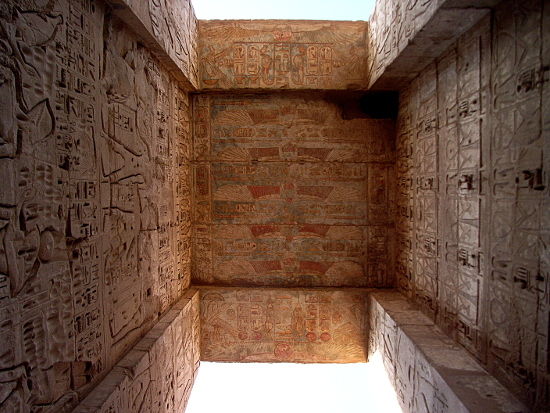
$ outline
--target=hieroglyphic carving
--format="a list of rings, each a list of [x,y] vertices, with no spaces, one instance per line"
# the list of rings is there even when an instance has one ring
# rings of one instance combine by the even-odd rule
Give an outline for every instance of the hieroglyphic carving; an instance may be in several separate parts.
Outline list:
[[[528,391],[527,399],[534,402],[537,410],[548,406],[548,390],[543,390],[550,378],[548,370],[540,365],[548,362],[548,315],[550,311],[548,304],[548,271],[544,261],[548,242],[543,242],[543,234],[549,230],[543,211],[544,200],[548,198],[548,164],[545,164],[548,138],[542,131],[541,95],[549,68],[544,66],[541,44],[549,38],[548,29],[541,35],[543,2],[533,1],[521,6],[508,1],[495,13],[491,86],[494,92],[493,107],[489,188],[491,214],[492,242],[488,251],[489,263],[488,325],[489,353],[502,378],[523,385]],[[526,17],[519,22],[512,24],[511,14],[518,12]]]
[[[194,281],[198,283],[235,285],[342,286],[386,286],[392,276],[391,234],[387,229],[393,219],[389,209],[391,194],[390,180],[392,168],[387,135],[391,130],[391,121],[373,121],[365,119],[342,120],[335,106],[320,100],[305,100],[300,97],[271,98],[263,96],[212,95],[196,97],[194,109],[194,184],[195,264]]]
[[[418,109],[414,121],[411,125],[413,156],[414,174],[412,185],[415,206],[415,210],[412,216],[414,232],[412,243],[414,255],[414,297],[429,312],[435,312],[435,305],[438,288],[437,283],[437,237],[438,223],[436,194],[438,190],[437,167],[437,137],[436,133],[437,123],[437,103],[435,67],[429,67],[416,81],[415,90],[417,97]]]
[[[175,207],[175,219],[177,223],[176,235],[175,239],[176,247],[175,255],[177,262],[175,278],[178,279],[177,285],[179,289],[175,292],[178,297],[190,285],[191,271],[191,191],[191,140],[190,103],[188,95],[179,89],[175,89],[174,97],[175,119],[174,118],[175,132],[176,152],[177,156],[174,169],[174,179],[176,183],[174,192],[175,196],[174,209]]]
[[[431,322],[425,315],[414,309],[404,296],[394,292],[374,292],[369,297],[369,335],[374,335],[369,353],[380,352],[388,375],[395,388],[399,402],[404,412],[434,412],[438,413],[481,410],[511,411],[524,412],[529,411],[508,391],[481,367],[476,360],[463,349],[458,347]]]
[[[212,89],[245,88],[249,89],[272,88],[315,89],[342,89],[352,87],[358,88],[365,84],[366,36],[367,24],[363,22],[267,21],[260,22],[240,21],[200,21],[199,26],[200,83],[203,89]]]
[[[342,363],[364,361],[366,357],[366,319],[366,293],[359,292],[258,289],[206,289],[201,290],[201,359],[207,361],[260,362]]]
[[[93,8],[88,1],[60,5],[47,11],[39,9],[23,10],[11,4],[5,4],[0,15],[2,36],[1,60],[2,112],[0,144],[2,179],[0,270],[2,284],[1,307],[3,344],[1,363],[3,373],[1,409],[24,411],[35,405],[47,406],[62,411],[75,402],[76,396],[71,385],[71,364],[80,359],[89,361],[91,371],[101,365],[103,336],[94,325],[94,317],[90,315],[88,324],[79,322],[82,315],[97,310],[98,273],[73,251],[85,250],[83,239],[88,238],[91,244],[96,243],[99,223],[97,170],[90,155],[94,153],[94,129],[97,119],[94,114],[94,106],[97,102],[97,43],[90,30],[90,24],[102,21],[102,7]],[[84,344],[87,335],[94,335],[94,344]],[[82,23],[78,26],[66,24],[75,19]]]
[[[407,91],[403,92],[399,104],[399,113],[397,121],[396,160],[396,188],[395,207],[397,219],[395,220],[396,230],[396,280],[397,286],[407,297],[412,298],[413,290],[413,248],[414,198],[413,185],[414,181],[413,144],[414,140],[412,131],[413,117],[416,113],[413,109],[415,103],[414,99],[415,95],[412,84]]]
[[[104,371],[180,296],[189,283],[190,215],[194,219],[195,273],[200,282],[284,283],[287,273],[299,277],[286,285],[310,285],[331,276],[325,284],[384,286],[392,280],[392,157],[383,132],[390,121],[343,120],[332,105],[315,97],[274,98],[238,96],[196,97],[194,155],[189,146],[189,102],[165,69],[120,22],[104,21],[102,3],[88,0],[41,4],[28,0],[3,3],[0,9],[0,339],[1,410],[11,411],[68,411]],[[548,206],[548,10],[539,0],[515,5],[510,0],[497,8],[492,47],[488,47],[489,22],[467,35],[402,94],[398,147],[396,206],[399,286],[457,335],[458,340],[507,380],[520,382],[539,411],[548,405],[548,313],[549,309]],[[271,32],[246,23],[256,37],[231,39],[203,50],[205,81],[218,81],[208,88],[335,88],[363,86],[361,51],[352,48],[362,42],[350,24],[341,37],[321,34],[327,24],[304,23],[308,30],[270,26]],[[183,327],[170,327],[145,367],[141,356],[121,367],[132,374],[114,379],[119,392],[108,401],[115,411],[182,407],[188,395],[199,356],[181,350],[197,344],[198,316],[182,319]],[[383,342],[396,364],[393,378],[414,410],[452,408],[421,360],[413,384],[419,395],[411,397],[408,373],[413,352],[406,341],[394,335]],[[196,59],[185,54],[185,41],[193,42],[194,21],[188,3],[176,11],[170,2],[155,1],[145,5],[157,36],[191,74]],[[434,2],[409,2],[387,20],[398,50],[409,41],[413,18],[420,29]],[[301,340],[328,344],[321,304],[316,314],[306,299],[295,316],[303,321]],[[271,333],[268,297],[263,328],[257,313],[249,312],[248,338]],[[289,357],[291,346],[269,348],[276,359]],[[174,357],[185,365],[174,370]],[[191,180],[196,198],[190,204]],[[182,16],[183,26],[171,27]],[[272,214],[257,214],[263,207]]]
[[[140,37],[140,41],[155,57],[159,59],[177,82],[187,91],[193,91],[197,89],[198,75],[197,41],[197,29],[198,23],[191,2],[187,0],[148,0],[144,1],[136,0],[107,0],[106,2],[113,11],[114,15],[121,19]]]
[[[78,401],[78,393],[86,390],[147,329],[159,313],[171,305],[189,284],[190,190],[189,106],[186,93],[177,90],[169,73],[138,45],[134,36],[118,22],[104,21],[104,6],[92,0],[78,0],[41,5],[30,2],[7,2],[1,8],[0,87],[2,91],[0,139],[0,315],[2,348],[0,362],[2,369],[0,411],[69,411]],[[158,243],[162,242],[164,263],[159,262]],[[178,207],[173,206],[173,192],[178,195]],[[162,229],[169,228],[168,237],[162,238]],[[177,95],[181,105],[173,105]],[[155,277],[160,271],[168,277]]]
[[[187,0],[170,1],[164,0],[149,0],[149,17],[153,34],[166,52],[174,61],[183,73],[189,80],[192,85],[196,85],[198,78],[197,52],[196,45],[198,23],[191,2]],[[140,6],[136,4],[135,8],[139,10]]]
[[[190,390],[196,377],[199,360],[199,293],[195,290],[190,290],[161,318],[159,322],[115,367],[99,385],[94,389],[74,411],[75,413],[108,412],[112,411],[127,412],[149,412],[162,410],[173,412],[183,412],[188,401]]]
[[[415,0],[381,0],[376,3],[369,21],[369,43],[370,49],[368,65],[368,87],[379,89],[403,89],[423,70],[450,47],[459,37],[483,17],[499,1],[493,0],[484,0],[460,1],[448,0],[444,1],[428,0],[419,1]]]
[[[483,290],[482,278],[485,273],[483,256],[487,253],[482,248],[480,226],[483,216],[486,216],[486,194],[481,185],[481,178],[485,172],[485,163],[482,158],[482,141],[489,133],[487,118],[487,95],[489,87],[488,80],[488,59],[484,51],[489,48],[488,30],[485,26],[479,30],[474,30],[469,41],[461,41],[458,46],[456,59],[457,87],[457,102],[453,102],[451,108],[444,108],[445,113],[456,110],[456,133],[451,136],[456,140],[452,145],[456,150],[452,157],[456,160],[456,175],[446,175],[445,180],[454,182],[456,191],[450,204],[455,208],[456,216],[458,272],[457,283],[457,314],[458,324],[456,334],[459,341],[482,359],[484,343],[479,341],[484,309],[479,303]]]
[[[210,101],[209,96],[197,95],[193,101],[193,145],[192,158],[194,162],[192,171],[193,203],[192,210],[193,234],[192,277],[210,281],[212,276],[212,237],[211,218],[212,212],[211,183],[211,164],[207,162],[210,158],[211,146]]]
[[[415,1],[386,0],[376,2],[375,7],[369,19],[369,44],[370,48],[369,59],[369,73],[371,83],[382,75],[387,67],[406,47],[437,9],[438,2],[433,0]]]
[[[445,303],[440,313],[443,320],[454,326],[453,320],[456,315],[460,288],[455,275],[440,277],[441,271],[457,274],[459,258],[457,236],[465,243],[477,233],[479,210],[476,206],[479,201],[472,201],[472,183],[465,178],[464,189],[459,188],[460,183],[459,170],[464,170],[464,176],[476,175],[468,170],[480,167],[479,154],[475,155],[475,146],[479,147],[479,135],[469,136],[468,122],[479,122],[480,111],[471,111],[464,123],[457,128],[458,96],[468,92],[473,87],[479,97],[480,91],[479,60],[475,60],[475,53],[469,53],[475,61],[462,63],[470,71],[462,75],[457,74],[457,56],[450,52],[438,64],[439,82],[436,89],[436,73],[434,65],[428,68],[411,84],[403,102],[400,115],[398,148],[402,148],[398,163],[400,176],[397,180],[404,189],[400,198],[403,205],[399,207],[403,214],[398,225],[403,231],[400,256],[405,264],[399,265],[404,290],[414,288],[417,301],[422,302],[426,311],[436,314],[441,299]],[[407,267],[410,246],[406,239],[411,220],[416,230],[414,234],[415,266],[412,275]],[[409,140],[412,140],[415,158],[414,165],[410,161]],[[479,256],[477,243],[475,252],[462,254],[467,261],[470,255]],[[458,133],[459,129],[465,143],[459,148]],[[462,225],[458,225],[459,206],[463,216]],[[411,185],[415,188],[412,200],[408,189]],[[413,285],[406,286],[411,276],[415,279]],[[410,107],[419,107],[418,111],[410,113]],[[476,78],[473,72],[477,73],[477,83],[470,85]],[[477,313],[474,317],[474,324],[478,322]],[[461,294],[467,294],[468,289],[463,289]],[[461,300],[462,309],[467,301]],[[478,106],[480,100],[472,99]],[[458,204],[457,196],[463,200]],[[461,89],[457,92],[458,82]],[[416,213],[412,213],[413,204]]]
[[[401,96],[397,146],[398,198],[398,285],[441,325],[505,381],[525,389],[522,396],[537,409],[547,405],[548,372],[539,366],[547,362],[548,294],[545,235],[549,229],[544,210],[548,187],[545,159],[547,146],[543,131],[544,120],[540,105],[547,74],[540,51],[548,32],[541,35],[543,2],[534,1],[522,6],[508,2],[500,3],[493,22],[485,18],[409,85]],[[519,12],[523,17],[520,24],[512,19]],[[414,148],[415,163],[410,162],[410,147]],[[412,260],[409,239],[415,242]],[[497,29],[491,39],[491,24]],[[410,196],[410,181],[414,190]]]
[[[437,156],[438,164],[439,196],[441,200],[438,206],[439,225],[438,230],[438,242],[440,242],[438,287],[440,306],[440,322],[447,332],[456,335],[455,327],[457,323],[458,303],[458,268],[459,264],[457,260],[458,252],[458,167],[457,106],[458,102],[457,91],[458,87],[457,58],[457,48],[451,48],[437,63],[438,75],[437,91],[439,104],[438,113],[438,152]]]
[[[151,148],[147,147],[140,135],[142,131],[137,122],[138,105],[133,90],[136,77],[134,71],[123,57],[112,41],[112,36],[118,35],[121,47],[132,47],[132,38],[128,31],[115,34],[112,28],[108,34],[108,45],[105,49],[105,58],[108,63],[105,70],[106,83],[107,107],[103,116],[103,139],[101,147],[102,187],[106,193],[103,196],[103,226],[106,231],[106,241],[100,254],[104,257],[104,267],[109,321],[108,346],[116,348],[126,349],[129,344],[125,340],[129,334],[136,334],[136,329],[145,319],[144,308],[142,304],[142,291],[139,279],[138,267],[140,230],[142,227],[140,209],[140,186],[145,180],[144,173],[138,165]]]

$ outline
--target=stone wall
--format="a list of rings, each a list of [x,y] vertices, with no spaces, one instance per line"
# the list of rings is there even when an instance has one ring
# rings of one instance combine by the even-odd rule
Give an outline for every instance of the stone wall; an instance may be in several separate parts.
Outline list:
[[[549,147],[549,103],[548,80],[550,28],[548,9],[544,1],[515,2],[506,0],[420,74],[401,94],[397,136],[397,202],[399,213],[397,221],[397,281],[400,289],[451,335],[488,366],[491,372],[510,387],[521,389],[522,396],[540,412],[548,407],[549,385],[549,275],[548,222],[550,207],[548,195]]]
[[[284,362],[307,363],[342,363],[363,362],[367,361],[367,295],[365,291],[357,290],[350,291],[291,289],[234,289],[205,288],[201,290],[201,359],[205,361],[238,362]]]
[[[379,1],[370,26],[363,22],[201,22],[198,27],[189,1],[110,1],[108,7],[98,0],[13,0],[0,4],[0,383],[0,412],[68,412],[105,378],[82,406],[82,410],[183,409],[198,365],[198,296],[186,295],[191,281],[204,286],[201,314],[204,359],[230,361],[352,362],[366,360],[366,302],[363,287],[383,287],[395,284],[436,323],[538,411],[546,411],[550,392],[549,321],[549,125],[550,9],[543,0],[504,1],[488,14],[497,0]],[[396,140],[393,121],[367,119],[359,109],[361,97],[345,89],[364,89],[370,86],[401,90]],[[189,93],[199,87],[208,91],[193,97],[193,126]],[[234,92],[264,89],[273,93],[249,95]],[[403,398],[416,404],[414,392]],[[305,89],[283,93],[274,89]]]
[[[342,109],[327,96],[310,95],[198,95],[194,100],[193,183],[193,222],[194,226],[193,283],[200,285],[311,287],[320,286],[343,287],[388,286],[393,284],[393,218],[392,209],[393,139],[394,125],[391,120],[353,119],[344,121]]]
[[[69,410],[153,325],[159,316],[181,297],[190,284],[190,172],[189,97],[157,59],[136,41],[136,36],[106,10],[101,2],[89,0],[38,2],[20,0],[0,5],[0,177],[0,411],[13,412],[61,412]]]

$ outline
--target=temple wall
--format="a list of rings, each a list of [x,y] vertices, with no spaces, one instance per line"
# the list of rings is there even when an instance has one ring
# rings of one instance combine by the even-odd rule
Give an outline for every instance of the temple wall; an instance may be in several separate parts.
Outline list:
[[[306,95],[287,94],[283,95],[198,95],[194,100],[193,183],[194,204],[193,211],[194,240],[192,282],[197,285],[280,287],[362,287],[391,286],[393,282],[393,144],[394,123],[390,120],[343,119],[343,109],[328,97],[310,93]]]
[[[190,173],[189,98],[162,64],[137,42],[136,36],[96,1],[37,2],[25,1],[2,3],[0,10],[0,123],[0,412],[62,412],[71,409],[90,390],[184,293],[190,282]]]
[[[422,308],[426,314],[488,367],[493,374],[511,388],[516,388],[526,402],[535,406],[536,411],[547,411],[550,390],[549,347],[549,210],[548,186],[549,156],[549,94],[548,83],[550,23],[547,5],[542,1],[517,2],[506,1],[455,43],[401,92],[397,136],[397,207],[399,212],[396,225],[398,252],[396,268],[398,288]]]
[[[184,1],[98,0],[7,0],[0,5],[0,412],[68,412],[80,403],[79,411],[183,411],[201,358],[213,361],[359,362],[367,359],[367,341],[397,346],[386,361],[402,399],[415,412],[452,405],[435,361],[409,343],[412,336],[393,328],[379,306],[368,305],[366,288],[395,286],[429,318],[414,316],[412,332],[434,324],[443,330],[536,411],[548,411],[550,392],[550,319],[549,250],[550,10],[545,1],[479,0],[379,1],[370,22],[197,21],[189,1]],[[362,89],[400,89],[399,122],[369,119],[361,110]],[[200,286],[201,293],[189,289],[191,282]],[[437,332],[437,340],[453,345]]]

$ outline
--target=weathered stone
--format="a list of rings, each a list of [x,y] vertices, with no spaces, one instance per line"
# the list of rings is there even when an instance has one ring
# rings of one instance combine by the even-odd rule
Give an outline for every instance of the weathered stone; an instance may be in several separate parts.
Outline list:
[[[201,358],[233,361],[356,362],[378,348],[405,412],[524,411],[495,380],[470,358],[471,354],[536,412],[548,412],[550,390],[549,359],[550,202],[548,196],[550,161],[550,9],[544,1],[480,0],[379,0],[370,22],[264,21],[197,21],[190,1],[90,0],[4,0],[0,12],[0,411],[18,412],[85,412],[184,411]],[[397,121],[393,104],[397,94],[365,90],[369,88],[400,91]],[[192,283],[202,285],[202,311]],[[365,287],[380,289],[367,304]]]
[[[0,136],[0,263],[2,326],[2,367],[7,398],[0,400],[1,411],[68,411],[79,401],[77,393],[89,392],[122,355],[153,325],[159,314],[171,306],[189,286],[190,243],[189,200],[189,99],[164,67],[138,43],[135,35],[116,19],[106,16],[104,3],[89,0],[48,2],[14,1],[3,2],[0,15],[2,36],[0,54],[2,100]]]
[[[476,362],[474,358],[461,347],[456,345],[437,327],[425,325],[409,325],[409,317],[414,314],[421,316],[419,310],[409,310],[408,314],[404,312],[395,312],[390,315],[389,311],[399,301],[404,306],[408,304],[404,296],[397,300],[394,294],[387,298],[388,293],[374,293],[369,296],[371,313],[369,316],[371,321],[369,334],[378,336],[369,352],[379,351],[382,355],[386,368],[394,378],[393,382],[401,405],[405,412],[419,412],[423,411],[438,412],[529,412],[526,408],[520,403],[500,384]],[[387,319],[386,323],[396,326],[390,329],[382,329],[378,320]],[[391,353],[388,350],[387,343],[394,343]]]
[[[397,190],[398,210],[403,211],[396,223],[398,244],[402,250],[396,264],[399,288],[433,319],[480,360],[504,383],[521,390],[517,394],[538,411],[548,411],[548,374],[546,370],[548,342],[548,273],[544,261],[547,254],[544,239],[548,226],[544,216],[544,202],[548,190],[546,154],[548,136],[541,128],[544,116],[539,104],[543,100],[546,71],[541,47],[548,35],[543,23],[543,1],[522,5],[509,1],[498,4],[491,19],[488,15],[461,37],[441,56],[402,90],[397,135],[397,182],[411,183]]]

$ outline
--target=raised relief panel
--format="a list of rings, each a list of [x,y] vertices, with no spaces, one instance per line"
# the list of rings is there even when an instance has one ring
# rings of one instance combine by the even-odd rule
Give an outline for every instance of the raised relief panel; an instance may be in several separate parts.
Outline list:
[[[183,411],[187,403],[190,389],[196,376],[199,347],[199,327],[197,322],[199,315],[198,291],[189,289],[160,320],[158,324],[147,333],[118,363],[98,386],[73,411],[77,413],[123,411],[139,412],[168,411]]]
[[[188,402],[192,387],[196,378],[200,355],[200,327],[199,323],[200,317],[200,311],[199,294],[192,289],[190,293],[186,293],[185,297],[191,297],[189,304],[187,304],[182,312],[180,317],[175,320],[174,331],[174,341],[176,348],[174,356],[175,384],[175,407],[176,411],[183,411]]]
[[[113,14],[122,20],[140,37],[140,41],[159,59],[179,84],[187,90],[196,90],[198,77],[197,52],[197,20],[191,2],[187,0],[168,1],[162,0],[150,0],[143,2],[136,0],[111,0],[107,3],[113,8]]]
[[[357,88],[365,85],[366,45],[366,34],[367,26],[365,22],[290,21],[227,21],[199,21],[199,41],[200,81],[203,89],[277,89],[281,88],[300,89],[343,89],[351,87]]]
[[[395,223],[396,227],[396,248],[397,252],[396,263],[396,282],[399,289],[408,296],[412,296],[414,268],[413,262],[413,228],[415,211],[414,206],[414,187],[415,181],[413,164],[415,159],[413,145],[415,139],[412,126],[413,122],[413,114],[412,110],[414,94],[405,92],[400,99],[400,107],[397,121],[396,158],[395,174],[396,180],[396,204],[397,218]]]
[[[143,172],[139,166],[146,151],[139,137],[139,131],[136,119],[136,107],[135,98],[132,94],[133,84],[136,78],[134,72],[110,40],[111,46],[105,49],[105,58],[109,63],[106,69],[106,76],[110,79],[115,79],[123,73],[124,80],[108,84],[107,96],[109,100],[103,117],[102,168],[105,183],[103,187],[108,193],[103,209],[103,229],[107,234],[103,250],[99,252],[104,257],[105,284],[106,288],[104,293],[108,303],[109,331],[108,346],[125,350],[128,346],[127,337],[141,324],[143,315],[140,305],[142,292],[137,271],[139,256],[138,243],[141,224],[139,184],[144,180]],[[119,33],[121,45],[131,48],[133,39],[128,32]],[[116,34],[110,32],[111,37]]]
[[[344,363],[365,361],[366,355],[366,294],[359,292],[277,290],[273,289],[208,289],[201,290],[201,359],[205,361],[240,362],[289,362],[312,363]]]
[[[437,105],[437,83],[435,65],[431,65],[418,78],[417,98],[419,103],[419,108],[416,115],[417,122],[413,126],[414,169],[415,177],[413,184],[413,188],[415,211],[412,217],[415,231],[413,243],[414,253],[414,285],[416,301],[429,313],[434,315],[438,305],[437,301],[438,293],[437,231],[438,227],[438,200],[436,196],[439,189],[438,181],[435,175],[438,171],[438,144],[437,140],[438,118],[436,113]]]
[[[379,340],[370,351],[379,351],[391,378],[395,377],[394,386],[403,411],[408,412],[452,412],[476,410],[480,405],[491,406],[500,411],[512,410],[520,412],[530,411],[488,373],[482,367],[473,357],[451,340],[424,315],[414,309],[404,296],[395,292],[373,292],[369,298],[371,327],[374,334],[380,334],[381,329],[388,338],[388,341]],[[497,403],[495,394],[499,394]],[[461,379],[456,381],[458,375]]]
[[[371,83],[383,74],[388,65],[392,62],[407,45],[410,40],[414,36],[425,20],[422,16],[429,17],[429,13],[426,12],[434,2],[430,1],[419,3],[417,2],[381,1],[376,3],[375,8],[369,20],[369,39],[371,51],[369,62],[369,70],[371,78]]]
[[[168,1],[149,1],[149,11],[154,34],[159,41],[163,42],[168,53],[175,61],[178,66],[188,78],[192,85],[197,85],[198,79],[197,52],[198,22],[195,16],[191,1],[166,2]]]
[[[180,89],[175,89],[174,98],[175,115],[174,119],[175,123],[174,131],[175,135],[176,157],[174,165],[175,194],[174,211],[174,218],[177,224],[175,235],[176,250],[175,255],[177,263],[175,276],[178,280],[178,284],[177,295],[179,296],[190,285],[191,269],[191,215],[192,211],[191,196],[191,167],[190,163],[191,159],[191,116],[189,96],[185,92]]]

